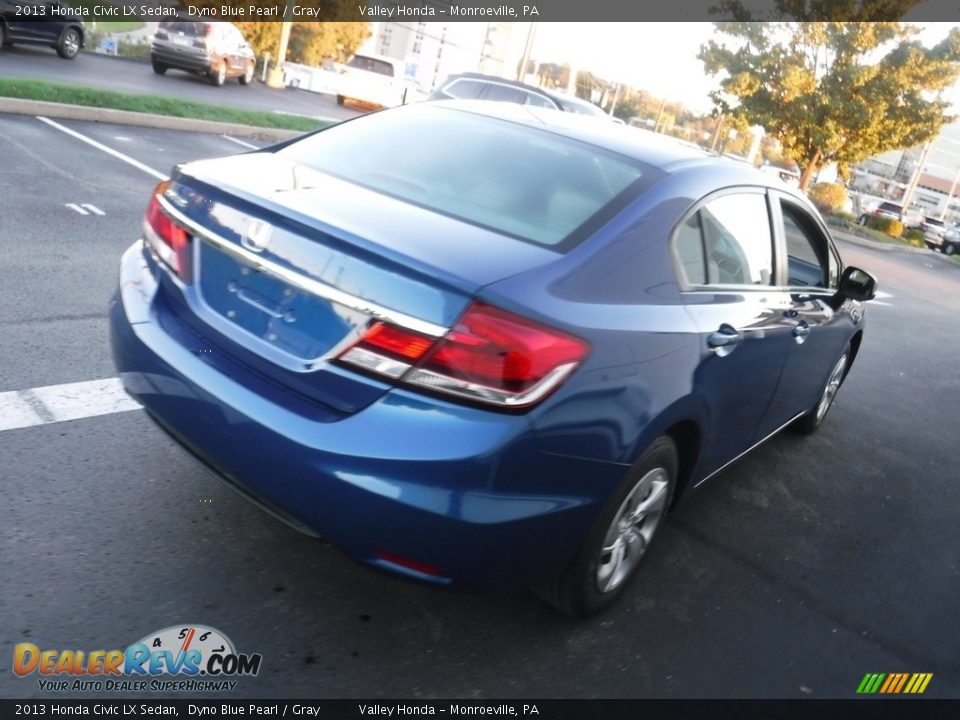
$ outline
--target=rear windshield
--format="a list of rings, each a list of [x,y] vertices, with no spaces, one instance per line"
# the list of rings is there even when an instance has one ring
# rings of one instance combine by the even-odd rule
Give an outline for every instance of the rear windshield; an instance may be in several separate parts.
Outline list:
[[[347,66],[354,68],[387,76],[394,77],[394,67],[391,63],[381,60],[360,55],[356,55],[347,62]]]
[[[194,36],[203,36],[206,31],[206,27],[208,23],[204,22],[184,21],[164,21],[159,24],[159,29],[167,31],[180,32],[187,35]]]
[[[880,209],[891,212],[900,213],[902,212],[902,207],[898,205],[891,203],[885,202],[880,204]]]
[[[577,239],[570,236],[580,227],[599,221],[633,195],[631,187],[645,175],[640,163],[595,146],[535,128],[493,118],[424,104],[373,114],[328,129],[279,150],[278,154],[339,178],[416,205],[534,243],[564,249]]]

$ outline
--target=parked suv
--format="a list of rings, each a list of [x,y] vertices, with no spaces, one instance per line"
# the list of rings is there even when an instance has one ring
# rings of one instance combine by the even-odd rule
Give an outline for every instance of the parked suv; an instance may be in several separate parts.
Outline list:
[[[220,86],[230,77],[238,77],[242,85],[250,84],[254,78],[256,60],[254,52],[238,29],[232,24],[217,22],[171,21],[160,23],[151,48],[151,60],[154,72],[162,75],[169,69],[179,69],[208,77],[213,84]]]
[[[60,57],[66,59],[73,59],[84,45],[85,35],[85,26],[80,18],[57,2],[42,0],[31,2],[20,0],[0,0],[0,48],[18,43],[46,45],[55,49]]]
[[[868,216],[887,217],[898,220],[902,220],[903,216],[903,209],[901,205],[891,202],[884,201],[871,210],[861,214],[858,219],[858,224],[865,225]]]
[[[952,255],[960,253],[960,230],[957,227],[947,230],[937,237],[926,235],[925,238],[926,243],[930,249],[938,249],[946,255]]]
[[[429,98],[429,100],[450,99],[492,100],[554,109],[584,115],[608,119],[607,115],[598,107],[581,99],[503,78],[475,73],[464,73],[449,76]]]

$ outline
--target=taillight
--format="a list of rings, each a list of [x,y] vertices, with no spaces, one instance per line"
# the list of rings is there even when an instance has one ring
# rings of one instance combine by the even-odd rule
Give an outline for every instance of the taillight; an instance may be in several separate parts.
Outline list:
[[[538,402],[559,386],[588,354],[589,346],[582,340],[514,314],[485,304],[475,303],[470,305],[455,327],[441,338],[434,338],[383,322],[377,322],[350,348],[339,357],[341,362],[421,388],[505,407],[528,407]]]
[[[177,224],[163,209],[160,199],[169,186],[169,181],[164,181],[157,185],[149,203],[144,220],[145,239],[152,250],[183,282],[190,282],[189,236],[185,229]]]

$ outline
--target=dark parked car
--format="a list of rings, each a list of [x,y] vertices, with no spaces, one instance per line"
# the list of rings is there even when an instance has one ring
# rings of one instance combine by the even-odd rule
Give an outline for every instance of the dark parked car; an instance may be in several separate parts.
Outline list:
[[[862,345],[865,301],[874,297],[875,280],[864,271],[843,265],[822,219],[806,198],[746,164],[729,162],[661,139],[547,110],[497,103],[417,103],[361,117],[257,153],[180,165],[150,198],[142,237],[125,252],[111,316],[113,353],[125,387],[166,431],[241,494],[305,532],[322,535],[362,562],[435,584],[469,588],[526,584],[572,615],[597,613],[622,593],[675,501],[787,425],[808,433],[820,428]]]
[[[208,77],[214,85],[222,86],[229,77],[237,77],[242,84],[250,84],[254,78],[256,59],[252,48],[237,28],[232,24],[220,22],[171,21],[160,23],[151,47],[151,60],[154,72],[162,75],[169,69],[179,69]]]
[[[960,253],[960,231],[955,227],[935,235],[925,234],[926,245],[931,249],[938,250],[947,255],[952,255]]]
[[[85,36],[85,27],[82,20],[58,2],[41,1],[31,2],[24,0],[0,0],[0,49],[15,43],[45,45],[54,48],[61,58],[73,59],[84,46]]]
[[[476,73],[465,73],[449,76],[428,99],[433,100],[453,99],[498,101],[552,109],[606,119],[611,119],[599,107],[578,98],[503,78]]]

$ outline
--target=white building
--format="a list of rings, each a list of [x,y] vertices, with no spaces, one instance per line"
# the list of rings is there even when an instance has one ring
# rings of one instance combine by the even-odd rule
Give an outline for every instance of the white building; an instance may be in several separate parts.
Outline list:
[[[405,76],[414,80],[422,92],[430,92],[449,75],[462,72],[481,72],[513,78],[522,53],[522,47],[517,51],[516,33],[512,23],[435,22],[397,21],[371,23],[371,35],[357,52],[378,54],[404,61]]]

